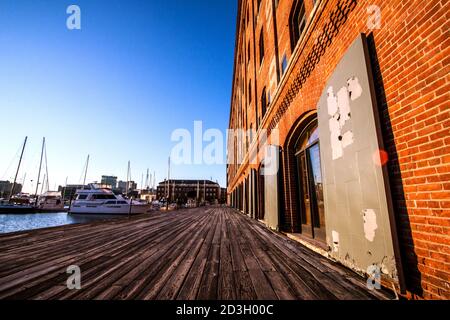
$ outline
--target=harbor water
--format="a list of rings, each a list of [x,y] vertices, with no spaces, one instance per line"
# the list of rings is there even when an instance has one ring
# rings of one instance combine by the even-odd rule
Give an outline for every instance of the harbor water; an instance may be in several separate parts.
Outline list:
[[[93,221],[111,219],[111,216],[85,216],[71,215],[66,212],[59,213],[49,213],[27,214],[0,214],[0,234],[21,231],[37,229],[58,226],[72,224],[92,222]]]

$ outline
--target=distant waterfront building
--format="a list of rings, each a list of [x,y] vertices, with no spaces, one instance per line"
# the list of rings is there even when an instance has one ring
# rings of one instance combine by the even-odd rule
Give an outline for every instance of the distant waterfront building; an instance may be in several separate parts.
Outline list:
[[[123,192],[125,192],[125,191],[127,188],[127,182],[125,181],[118,181],[118,184],[117,188]]]
[[[13,188],[13,183],[9,181],[0,181],[0,198],[7,198],[10,196],[12,188]],[[14,195],[22,192],[22,184],[18,183],[17,182],[12,193]]]
[[[199,201],[218,202],[220,198],[221,190],[220,186],[218,183],[208,180],[180,180],[174,179],[169,181],[169,183],[165,180],[159,183],[157,189],[157,199],[161,200],[166,199],[167,195],[169,195],[169,201],[186,204],[191,198]]]
[[[128,184],[128,189],[127,186],[127,181],[119,181],[117,185],[117,190],[121,192],[119,193],[126,193],[126,191],[131,192],[137,190],[137,183],[133,181],[129,181]]]
[[[64,200],[67,201],[74,198],[76,193],[76,190],[83,189],[83,187],[88,188],[87,186],[86,186],[74,184],[73,185],[61,186],[58,187],[58,191],[62,193],[61,194]]]
[[[101,185],[108,186],[112,189],[115,189],[117,186],[117,177],[115,176],[109,176],[103,175],[101,178]]]
[[[142,200],[149,202],[149,203],[156,200],[157,199],[156,190],[152,189],[148,188],[150,189],[145,189],[140,191],[139,194],[139,198]]]

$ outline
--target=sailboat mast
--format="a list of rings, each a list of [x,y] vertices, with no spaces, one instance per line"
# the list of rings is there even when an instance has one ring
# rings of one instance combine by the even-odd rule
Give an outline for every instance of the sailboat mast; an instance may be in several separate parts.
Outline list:
[[[67,184],[68,178],[66,175],[65,183],[62,194],[62,196],[63,202],[65,199],[65,195],[67,187]]]
[[[49,180],[48,167],[47,154],[46,145],[44,149],[45,151],[45,157],[46,173],[46,189],[44,190],[49,191]]]
[[[130,161],[128,161],[127,175],[126,190],[126,196],[128,196],[129,189],[130,173]]]
[[[167,190],[166,207],[166,211],[168,211],[168,207],[170,194],[170,156],[168,159],[168,173],[167,186]]]
[[[170,199],[170,169],[171,163],[170,158],[169,156],[168,163],[168,184],[167,182],[168,186],[168,199]]]
[[[90,154],[89,156],[88,154],[87,159],[86,165],[84,178],[83,182],[83,186],[82,189],[86,188],[85,187],[86,180],[87,174],[89,164]]]
[[[18,173],[19,173],[20,167],[22,161],[25,148],[27,140],[27,136],[26,135],[22,149],[21,154],[18,165],[15,176],[13,184],[11,191],[9,195],[9,200],[10,200],[12,196],[16,185]]]
[[[41,188],[41,192],[39,193],[43,194],[44,187],[46,179],[46,175],[44,173],[44,177]]]
[[[39,184],[41,171],[42,163],[43,159],[43,155],[45,143],[45,136],[43,139],[41,152],[40,163],[38,173],[37,183],[36,185],[35,198],[37,198]]]

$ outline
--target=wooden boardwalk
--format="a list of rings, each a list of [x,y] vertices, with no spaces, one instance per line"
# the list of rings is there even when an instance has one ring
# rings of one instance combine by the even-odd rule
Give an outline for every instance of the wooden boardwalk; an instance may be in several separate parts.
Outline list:
[[[37,230],[0,235],[0,299],[211,299],[378,299],[393,298],[383,291],[369,291],[364,280],[356,274],[285,237],[269,230],[259,223],[231,209],[210,207],[169,212],[157,212],[151,215]],[[69,290],[65,284],[69,275],[65,272],[69,265],[78,265],[81,270],[81,290]]]

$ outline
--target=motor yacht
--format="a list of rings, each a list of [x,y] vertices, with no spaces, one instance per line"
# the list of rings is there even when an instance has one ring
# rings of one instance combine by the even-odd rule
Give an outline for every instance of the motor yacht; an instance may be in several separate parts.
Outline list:
[[[115,195],[110,189],[104,188],[98,188],[94,185],[90,185],[89,188],[76,191],[76,197],[69,207],[69,213],[72,214],[95,215],[130,215],[143,214],[148,212],[152,209],[150,204],[140,202],[135,200],[127,199],[119,195]]]

